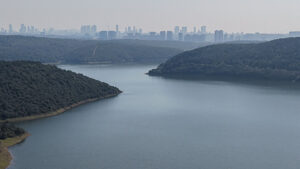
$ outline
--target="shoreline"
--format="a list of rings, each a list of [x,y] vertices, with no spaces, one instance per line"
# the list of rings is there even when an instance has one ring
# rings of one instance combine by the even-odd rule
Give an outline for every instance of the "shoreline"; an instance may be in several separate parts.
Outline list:
[[[106,99],[114,97],[119,95],[120,93],[116,94],[114,94],[99,98],[97,98],[89,99],[78,102],[66,107],[58,109],[58,110],[48,113],[35,115],[31,116],[23,117],[12,118],[4,120],[0,120],[0,123],[8,122],[13,123],[21,122],[25,121],[38,120],[36,119],[46,118],[59,115],[71,109],[79,106],[85,104],[97,101],[104,99]]]
[[[56,111],[44,114],[36,115],[25,117],[21,117],[8,119],[4,120],[0,120],[0,123],[7,122],[15,123],[18,122],[28,121],[55,116],[59,115],[71,109],[79,106],[85,104],[97,101],[114,97],[119,95],[121,92],[117,94],[115,94],[109,95],[104,97],[98,98],[89,99],[75,103],[69,106],[56,110]],[[5,169],[10,165],[13,158],[13,157],[8,148],[21,143],[28,137],[30,136],[30,134],[26,132],[23,135],[11,138],[8,138],[4,140],[0,140],[0,169]]]
[[[26,132],[23,135],[11,138],[8,138],[4,140],[0,140],[0,169],[5,169],[10,165],[13,158],[11,153],[8,149],[8,148],[21,143],[27,138],[30,134]]]

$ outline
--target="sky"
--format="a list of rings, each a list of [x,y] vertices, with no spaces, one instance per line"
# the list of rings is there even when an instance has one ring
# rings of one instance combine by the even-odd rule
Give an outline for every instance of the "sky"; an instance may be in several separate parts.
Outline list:
[[[0,27],[7,28],[10,23],[14,25],[14,29],[19,29],[20,24],[33,25],[39,28],[46,28],[53,27],[59,29],[79,29],[82,24],[95,24],[101,29],[113,29],[116,24],[120,25],[120,29],[124,30],[126,26],[135,26],[141,28],[146,31],[173,30],[175,25],[182,26],[188,26],[190,31],[194,26],[199,27],[203,25],[207,26],[208,31],[212,32],[217,29],[222,29],[227,32],[247,32],[252,33],[256,32],[269,33],[287,33],[290,31],[300,31],[300,0],[0,0]]]

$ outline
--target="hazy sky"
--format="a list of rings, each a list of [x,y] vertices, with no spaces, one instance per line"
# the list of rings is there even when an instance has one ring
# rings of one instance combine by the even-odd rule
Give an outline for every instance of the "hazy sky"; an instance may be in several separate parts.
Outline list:
[[[145,31],[157,31],[163,29],[168,29],[173,30],[174,25],[186,25],[191,29],[195,26],[207,25],[209,32],[218,29],[223,29],[228,32],[265,32],[282,33],[294,30],[300,30],[300,0],[0,0],[0,27],[8,27],[9,22],[13,24],[16,30],[21,23],[33,25],[40,28],[47,27],[52,27],[62,29],[74,28],[79,29],[81,24],[94,24],[103,29],[108,27],[113,28],[115,24],[119,24],[123,31],[125,26],[132,25],[139,27],[143,27]]]

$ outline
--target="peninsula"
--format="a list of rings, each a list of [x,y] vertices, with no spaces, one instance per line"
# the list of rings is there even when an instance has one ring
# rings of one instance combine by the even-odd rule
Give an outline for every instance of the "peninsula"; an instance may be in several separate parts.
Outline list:
[[[232,44],[221,44],[204,47],[182,53],[173,57],[153,70],[149,71],[149,75],[157,76],[176,77],[198,77],[220,79],[228,78],[243,79],[253,79],[277,81],[298,82],[300,79],[300,38],[287,38],[262,43],[244,44],[240,44],[236,43]]]

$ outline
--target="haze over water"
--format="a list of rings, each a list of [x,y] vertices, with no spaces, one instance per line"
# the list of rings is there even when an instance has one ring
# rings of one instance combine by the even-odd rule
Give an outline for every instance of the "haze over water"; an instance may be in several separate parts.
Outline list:
[[[282,87],[268,87],[260,85],[248,85],[237,83],[209,81],[197,81],[166,79],[158,77],[150,77],[143,74],[156,66],[140,66],[130,65],[126,66],[76,65],[59,66],[65,69],[74,71],[119,87],[124,92],[117,97],[84,105],[69,111],[59,116],[28,122],[21,123],[20,126],[25,128],[31,135],[25,142],[10,149],[14,156],[13,164],[9,169],[150,169],[298,169],[300,165],[300,103],[300,91]]]

